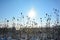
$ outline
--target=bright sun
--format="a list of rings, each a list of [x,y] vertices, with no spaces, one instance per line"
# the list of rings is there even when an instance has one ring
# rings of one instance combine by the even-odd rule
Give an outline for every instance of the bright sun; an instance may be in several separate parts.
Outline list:
[[[36,13],[33,7],[29,12],[28,15],[28,17],[33,18],[35,18],[36,17]]]

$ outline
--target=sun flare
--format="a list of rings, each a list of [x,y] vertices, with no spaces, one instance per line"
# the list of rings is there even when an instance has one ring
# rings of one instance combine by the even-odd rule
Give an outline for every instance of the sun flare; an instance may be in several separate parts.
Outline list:
[[[33,18],[35,18],[36,17],[36,13],[33,7],[29,12],[28,15],[28,17]]]

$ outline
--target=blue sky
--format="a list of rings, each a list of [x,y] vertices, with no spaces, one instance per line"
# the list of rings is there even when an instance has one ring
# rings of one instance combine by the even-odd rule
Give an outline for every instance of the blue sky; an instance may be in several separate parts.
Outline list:
[[[53,12],[53,8],[58,8],[56,9],[60,10],[60,0],[0,0],[0,20],[1,18],[0,22],[2,19],[3,21],[5,17],[6,18],[10,20],[11,20],[13,16],[17,18],[21,16],[20,12],[21,13],[22,12],[24,16],[27,16],[28,11],[33,7],[36,11],[37,16],[36,17],[36,21],[40,22],[39,21],[39,17],[40,19],[42,16],[43,20],[43,22],[46,22],[44,20],[46,20],[44,17],[45,17],[45,13],[49,13],[47,14],[52,15],[51,19],[52,17],[52,23],[55,19],[55,16]],[[59,14],[60,16],[60,11]],[[54,19],[54,20],[53,21],[53,19]]]

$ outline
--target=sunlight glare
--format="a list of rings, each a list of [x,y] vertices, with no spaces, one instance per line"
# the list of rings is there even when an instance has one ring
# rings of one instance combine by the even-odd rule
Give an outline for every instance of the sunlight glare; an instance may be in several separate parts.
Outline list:
[[[33,7],[29,12],[28,15],[28,17],[32,18],[32,19],[36,17],[36,13]]]

